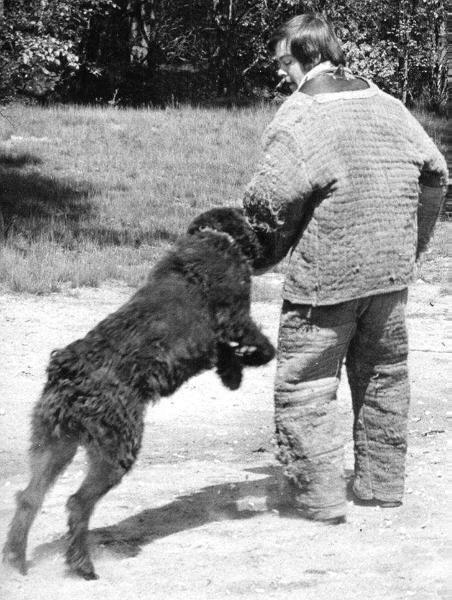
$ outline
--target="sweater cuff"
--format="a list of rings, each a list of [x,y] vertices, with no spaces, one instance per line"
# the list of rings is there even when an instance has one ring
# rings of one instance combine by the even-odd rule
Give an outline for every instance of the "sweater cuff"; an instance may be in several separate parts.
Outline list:
[[[441,210],[444,198],[444,191],[443,187],[431,187],[420,183],[420,192],[418,208],[418,240],[416,256],[418,258],[421,253],[425,251],[430,240],[433,229]]]

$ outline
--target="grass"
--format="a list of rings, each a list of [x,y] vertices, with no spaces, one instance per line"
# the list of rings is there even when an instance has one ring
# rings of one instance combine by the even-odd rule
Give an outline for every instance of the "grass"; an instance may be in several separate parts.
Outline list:
[[[239,204],[244,187],[251,175],[263,126],[272,114],[263,108],[239,110],[186,108],[161,110],[125,110],[67,107],[43,108],[14,106],[6,108],[11,124],[4,121],[0,141],[0,171],[4,196],[3,208],[8,235],[0,263],[0,282],[10,290],[43,293],[55,290],[67,282],[71,285],[97,285],[109,278],[124,280],[132,285],[140,284],[152,261],[179,235],[184,232],[189,221],[198,213],[213,206]]]
[[[266,106],[233,110],[186,107],[178,108],[138,110],[62,106],[47,108],[13,105],[1,109],[8,119],[0,118],[0,176],[3,212],[7,234],[0,256],[0,288],[17,292],[48,293],[67,287],[95,286],[114,278],[135,286],[142,282],[150,267],[177,236],[183,233],[189,221],[200,212],[214,206],[240,205],[244,189],[255,168],[259,152],[259,141],[264,127],[271,119],[276,107]],[[421,120],[439,145],[446,120],[419,113]]]

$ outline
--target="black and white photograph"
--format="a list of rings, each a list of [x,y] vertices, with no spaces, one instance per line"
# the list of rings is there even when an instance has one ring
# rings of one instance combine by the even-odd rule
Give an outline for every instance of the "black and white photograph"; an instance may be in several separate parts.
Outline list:
[[[451,594],[450,480],[447,475],[451,337],[450,241],[452,232],[452,132],[447,119],[452,107],[452,1],[439,0],[0,0],[0,598],[12,600],[446,600]]]

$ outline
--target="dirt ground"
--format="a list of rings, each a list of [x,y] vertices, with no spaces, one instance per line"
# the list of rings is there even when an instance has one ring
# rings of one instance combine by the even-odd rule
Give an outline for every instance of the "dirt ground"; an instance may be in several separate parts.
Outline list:
[[[69,576],[64,567],[65,501],[77,488],[83,475],[84,457],[81,452],[49,494],[31,532],[28,550],[29,572],[26,577],[0,566],[0,598],[11,600],[133,600],[146,599],[163,600],[253,598],[284,600],[423,600],[451,598],[447,574],[450,570],[450,524],[446,494],[446,439],[448,354],[452,351],[446,337],[446,308],[450,297],[436,287],[419,281],[411,290],[408,313],[411,353],[412,405],[410,417],[406,496],[404,506],[394,509],[359,507],[350,500],[347,524],[331,527],[266,510],[262,499],[266,486],[274,480],[272,384],[275,364],[247,372],[241,389],[235,393],[222,388],[214,373],[205,373],[189,381],[174,395],[148,411],[145,437],[140,457],[132,473],[100,503],[91,522],[91,543],[99,580],[90,583]],[[12,515],[14,493],[25,485],[27,477],[28,416],[44,382],[44,370],[51,350],[74,340],[127,299],[132,290],[117,284],[96,289],[85,289],[47,297],[0,295],[0,545]],[[276,341],[279,307],[279,277],[270,275],[260,279],[258,286],[274,286],[274,302],[253,302],[253,315],[270,337]],[[347,434],[346,467],[351,474],[352,462],[350,396],[344,376],[339,391],[340,414]]]

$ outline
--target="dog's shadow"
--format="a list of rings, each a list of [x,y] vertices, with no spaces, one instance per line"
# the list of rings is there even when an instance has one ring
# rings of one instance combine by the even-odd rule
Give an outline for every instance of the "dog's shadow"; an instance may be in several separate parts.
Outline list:
[[[204,487],[200,491],[179,497],[171,503],[155,508],[147,509],[114,525],[90,530],[89,537],[91,552],[94,558],[104,553],[105,549],[114,554],[123,557],[133,557],[139,554],[142,547],[158,539],[183,531],[217,521],[240,519],[247,519],[272,508],[264,503],[268,494],[276,493],[281,475],[278,466],[245,469],[250,473],[262,475],[259,479],[240,481]],[[66,537],[64,536],[50,542],[42,544],[36,548],[33,554],[33,561],[65,551]],[[286,516],[292,516],[289,511]]]
[[[289,506],[276,506],[281,482],[283,477],[281,467],[277,466],[247,468],[244,472],[261,475],[258,479],[239,481],[204,487],[200,491],[179,497],[171,503],[155,508],[150,508],[110,526],[89,530],[90,552],[95,559],[107,552],[124,558],[137,556],[143,547],[161,538],[210,523],[227,520],[248,519],[277,508],[277,514],[282,517],[300,519],[300,513]],[[42,558],[64,553],[66,546],[66,535],[53,541],[42,544],[35,548],[33,555],[33,562]],[[347,499],[352,501],[353,495],[351,489],[353,472],[346,469],[347,491]]]

